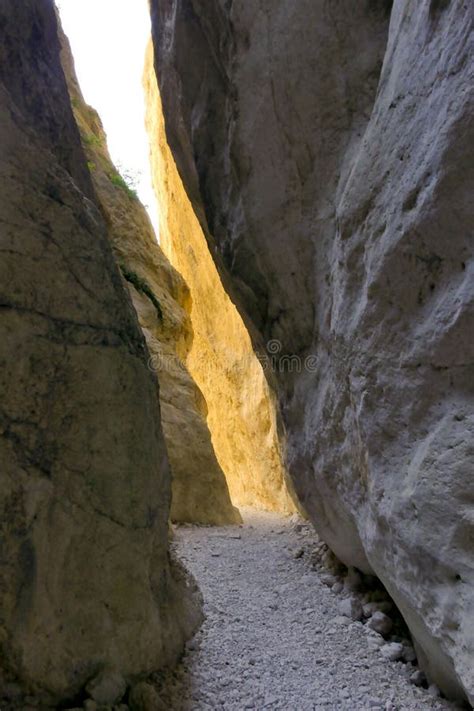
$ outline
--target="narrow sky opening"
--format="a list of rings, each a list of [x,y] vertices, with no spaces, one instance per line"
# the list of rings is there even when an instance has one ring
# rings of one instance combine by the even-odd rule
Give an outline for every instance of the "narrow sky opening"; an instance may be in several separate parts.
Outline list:
[[[145,108],[142,79],[146,46],[151,31],[148,0],[57,0],[64,29],[71,43],[78,78],[86,101],[99,112],[106,132],[111,156],[119,171],[132,175],[136,182],[136,188],[141,201],[147,208],[158,235],[158,209],[152,186],[149,158],[149,146],[145,126]]]

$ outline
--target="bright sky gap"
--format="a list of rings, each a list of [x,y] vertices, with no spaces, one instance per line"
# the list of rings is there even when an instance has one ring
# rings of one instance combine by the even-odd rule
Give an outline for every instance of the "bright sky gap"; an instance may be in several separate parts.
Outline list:
[[[152,186],[149,158],[149,146],[145,126],[145,109],[142,81],[146,45],[150,35],[150,20],[147,0],[57,0],[64,29],[71,43],[78,78],[86,101],[97,110],[101,117],[107,136],[111,156],[118,169],[137,177],[137,191],[140,199],[147,208],[155,228],[158,233],[158,210]]]

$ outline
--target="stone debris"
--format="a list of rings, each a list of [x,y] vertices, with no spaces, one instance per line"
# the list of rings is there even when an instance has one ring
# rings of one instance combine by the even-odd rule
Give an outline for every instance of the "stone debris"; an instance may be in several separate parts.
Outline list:
[[[383,645],[379,650],[384,658],[390,661],[396,661],[402,659],[404,649],[402,644],[394,642]]]
[[[86,690],[92,700],[102,705],[112,705],[121,701],[126,691],[126,683],[122,675],[114,670],[104,670],[99,674],[90,682],[86,685]]]
[[[405,642],[404,646],[403,655],[403,660],[407,663],[412,663],[416,662],[417,657],[416,652],[412,645],[410,644],[406,644]]]
[[[349,618],[352,620],[361,620],[363,616],[362,606],[359,600],[353,597],[349,597],[351,598],[346,598],[341,601],[338,608],[340,614]]]
[[[410,683],[410,677],[417,669],[411,664],[390,664],[384,658],[380,650],[393,644],[401,658],[410,643],[387,643],[381,635],[353,617],[363,618],[362,601],[368,593],[372,602],[388,599],[383,590],[362,591],[343,598],[331,590],[334,585],[344,585],[344,576],[329,574],[325,568],[314,569],[314,562],[329,558],[335,570],[342,568],[314,533],[304,527],[297,529],[297,521],[274,514],[257,513],[243,510],[245,525],[241,530],[242,545],[237,547],[228,535],[213,539],[212,551],[222,553],[220,558],[212,557],[208,544],[210,531],[202,527],[179,527],[174,545],[187,566],[197,579],[204,596],[206,619],[177,669],[152,676],[163,711],[241,711],[245,709],[281,711],[365,711],[372,709],[391,711],[444,711],[457,708],[448,701],[428,695],[427,690]],[[305,556],[296,559],[293,552],[300,547],[304,536]],[[364,588],[366,579],[358,574],[357,586]],[[356,578],[355,571],[350,574],[351,586]],[[312,554],[317,546],[318,556]]]
[[[410,676],[410,682],[415,685],[415,686],[420,687],[426,684],[426,677],[424,673],[420,670],[415,670]]]
[[[390,617],[382,612],[376,611],[369,620],[367,624],[369,628],[375,631],[384,636],[388,635],[391,631],[393,627],[393,623]]]
[[[130,711],[154,711],[159,708],[160,704],[159,696],[155,688],[150,683],[142,682],[133,687],[129,696],[129,705]]]
[[[373,615],[377,612],[380,612],[386,614],[390,612],[393,608],[393,605],[390,601],[384,600],[380,601],[367,602],[363,606],[364,616],[369,617]]]

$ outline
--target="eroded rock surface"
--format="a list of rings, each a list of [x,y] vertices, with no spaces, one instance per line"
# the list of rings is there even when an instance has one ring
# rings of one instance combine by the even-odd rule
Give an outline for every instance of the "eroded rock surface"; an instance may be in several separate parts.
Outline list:
[[[162,423],[172,476],[171,517],[172,521],[219,525],[240,522],[240,514],[232,505],[225,477],[214,451],[206,419],[207,409],[203,395],[192,378],[185,364],[186,355],[192,347],[193,331],[187,308],[191,297],[186,283],[164,255],[157,241],[148,216],[133,190],[119,174],[112,162],[107,147],[107,140],[99,116],[84,100],[76,78],[72,56],[67,38],[62,34],[62,63],[65,68],[75,116],[79,127],[88,165],[101,209],[107,222],[108,232],[116,258],[131,295],[150,353],[149,368],[157,372],[159,380]]]
[[[316,358],[317,372],[279,373],[279,397],[288,435],[288,464],[297,493],[325,540],[345,563],[378,574],[399,606],[413,634],[426,670],[448,694],[474,699],[473,421],[474,345],[472,199],[472,4],[461,0],[399,0],[392,2],[233,0],[152,0],[155,58],[169,141],[181,176],[227,290],[244,315],[250,316],[263,341],[278,339],[282,354]]]
[[[293,513],[297,508],[289,491],[282,456],[283,442],[279,441],[276,399],[267,382],[260,362],[256,356],[245,324],[225,290],[206,243],[206,238],[187,195],[166,139],[161,102],[154,71],[150,46],[144,80],[147,103],[147,124],[151,145],[152,174],[160,209],[160,241],[173,266],[183,275],[191,292],[187,306],[193,327],[193,339],[186,357],[186,365],[206,398],[207,418],[216,455],[224,471],[233,503],[239,506],[254,506],[283,513]]]
[[[61,65],[54,5],[48,0],[3,0],[0,6],[0,167],[2,188],[0,194],[0,462],[0,691],[2,709],[11,703],[26,708],[19,698],[25,691],[40,699],[43,706],[74,698],[84,684],[104,666],[114,667],[127,681],[175,659],[200,615],[192,600],[192,587],[179,566],[169,563],[167,530],[170,495],[169,469],[161,429],[156,378],[147,366],[149,355],[131,303],[110,248],[106,226],[96,204]]]

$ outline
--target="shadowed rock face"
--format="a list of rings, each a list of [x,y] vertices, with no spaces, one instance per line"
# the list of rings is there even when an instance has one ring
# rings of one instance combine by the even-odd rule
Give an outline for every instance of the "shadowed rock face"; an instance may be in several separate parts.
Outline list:
[[[242,522],[240,515],[232,505],[224,473],[215,454],[206,420],[206,402],[184,363],[187,352],[191,349],[194,336],[188,309],[190,298],[189,289],[181,276],[171,265],[159,246],[146,211],[125,181],[121,180],[108,152],[106,136],[97,112],[85,103],[76,76],[68,39],[61,33],[62,52],[61,57],[83,146],[101,210],[105,218],[112,247],[131,296],[150,354],[148,366],[157,371],[160,387],[161,417],[172,477],[172,496],[170,516],[172,521],[216,525],[222,525]]]
[[[472,193],[472,5],[461,0],[380,2],[265,0],[152,0],[155,61],[169,140],[179,171],[229,294],[252,325],[257,349],[263,339],[278,339],[282,353],[314,358],[318,368],[279,376],[279,395],[288,437],[288,463],[297,494],[324,538],[344,562],[378,574],[396,601],[414,635],[424,667],[449,695],[474,697],[474,593],[472,460],[474,356]]]
[[[181,570],[169,562],[167,528],[170,494],[170,477],[161,428],[156,379],[146,365],[149,357],[130,299],[113,258],[105,224],[97,207],[61,67],[54,6],[49,0],[3,0],[0,6],[0,165],[2,189],[0,193],[0,462],[0,687],[3,693],[11,682],[19,682],[22,690],[38,695],[46,704],[70,698],[104,665],[113,666],[129,680],[175,659],[198,617]]]

